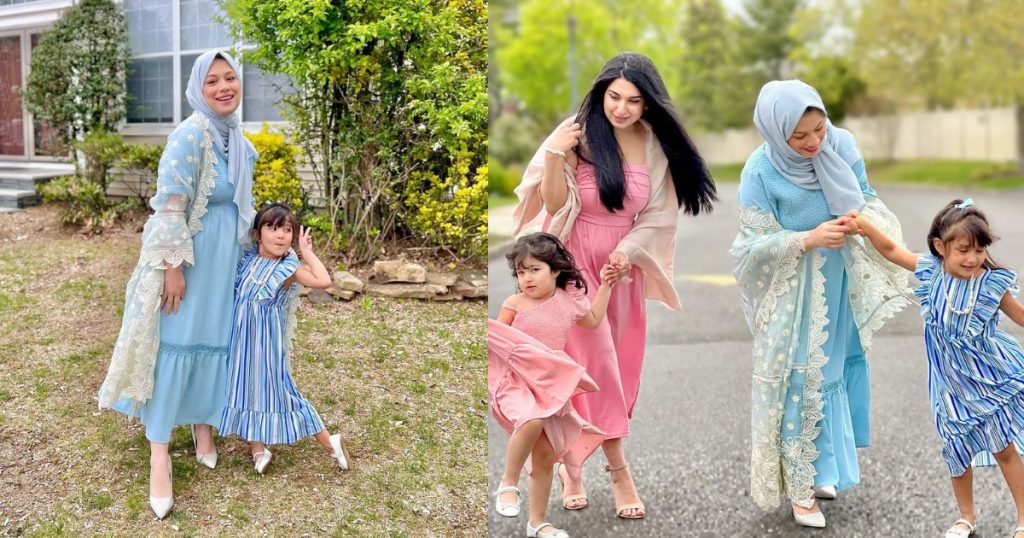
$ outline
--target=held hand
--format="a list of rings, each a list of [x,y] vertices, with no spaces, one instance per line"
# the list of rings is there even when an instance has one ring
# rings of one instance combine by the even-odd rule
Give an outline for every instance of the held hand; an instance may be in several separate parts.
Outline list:
[[[625,254],[619,251],[614,251],[609,255],[608,262],[613,269],[615,274],[613,275],[615,281],[619,280],[628,276],[632,266]]]
[[[550,148],[567,153],[578,145],[581,134],[581,127],[579,123],[574,123],[561,128],[546,145]]]
[[[162,292],[160,307],[166,315],[176,314],[179,309],[181,301],[185,299],[185,283],[182,266],[165,268],[163,294]]]
[[[617,272],[613,266],[609,264],[605,264],[600,271],[600,280],[602,285],[606,285],[612,287],[622,277],[617,277]]]
[[[847,215],[840,217],[837,221],[840,225],[847,226],[849,230],[846,234],[850,235],[865,235],[859,224],[859,216],[855,215],[851,217],[848,213]],[[854,210],[849,213],[856,213]]]
[[[823,223],[810,232],[809,241],[811,247],[820,247],[832,249],[836,249],[840,248],[845,244],[846,236],[850,229],[849,224],[842,224],[837,220],[831,220]]]

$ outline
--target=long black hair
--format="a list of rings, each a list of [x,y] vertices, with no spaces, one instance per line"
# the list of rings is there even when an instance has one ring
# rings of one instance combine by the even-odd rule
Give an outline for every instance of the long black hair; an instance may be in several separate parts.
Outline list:
[[[610,211],[622,209],[626,188],[621,149],[615,138],[612,126],[605,116],[604,101],[607,88],[615,79],[622,78],[632,83],[640,90],[646,107],[640,118],[648,122],[667,159],[678,203],[689,214],[696,215],[702,210],[709,213],[716,198],[715,184],[705,164],[682,125],[677,112],[669,97],[663,81],[653,62],[641,53],[622,52],[607,62],[597,77],[593,86],[583,100],[576,120],[582,127],[588,151],[587,156],[578,151],[581,160],[594,165],[601,202]]]
[[[574,258],[557,237],[544,231],[523,236],[517,240],[513,247],[505,256],[514,277],[517,277],[517,271],[522,265],[526,257],[530,256],[547,264],[554,271],[561,271],[556,280],[556,287],[565,289],[569,282],[586,292],[587,284],[585,279],[575,263]]]
[[[929,250],[934,257],[941,260],[942,256],[934,245],[936,238],[947,247],[956,239],[965,238],[969,240],[971,244],[986,249],[998,239],[991,230],[987,219],[983,212],[971,203],[965,207],[960,207],[964,202],[959,199],[955,199],[947,204],[934,218],[928,234],[927,241]],[[997,269],[1003,267],[988,254],[983,266],[989,269]]]

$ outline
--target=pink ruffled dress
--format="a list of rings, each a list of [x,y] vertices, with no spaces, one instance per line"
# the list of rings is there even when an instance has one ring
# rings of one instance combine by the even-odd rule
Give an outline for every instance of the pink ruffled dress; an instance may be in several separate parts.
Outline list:
[[[594,331],[573,327],[564,351],[585,367],[587,372],[603,388],[600,392],[583,394],[573,398],[573,404],[584,419],[606,432],[609,439],[628,437],[630,417],[637,398],[645,349],[646,327],[646,295],[643,272],[634,265],[629,282],[621,281],[613,287],[605,321]],[[581,208],[566,244],[589,285],[588,294],[595,295],[600,282],[600,270],[626,234],[630,232],[637,216],[646,207],[650,194],[650,180],[647,166],[642,164],[625,164],[626,192],[623,209],[611,213],[601,203],[593,165],[580,162],[576,171]]]
[[[605,440],[605,434],[582,418],[570,402],[574,395],[598,391],[598,386],[581,365],[568,356],[563,350],[569,331],[590,308],[589,302],[581,290],[568,291],[557,288],[555,294],[542,305],[520,312],[506,302],[503,307],[517,312],[510,326],[494,320],[488,320],[488,386],[493,417],[511,436],[523,423],[542,418],[545,435],[552,446],[558,460],[563,462],[571,477],[578,478],[582,462]]]

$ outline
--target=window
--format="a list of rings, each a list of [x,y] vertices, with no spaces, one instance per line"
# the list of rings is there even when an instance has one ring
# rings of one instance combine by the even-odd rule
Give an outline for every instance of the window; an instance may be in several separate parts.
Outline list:
[[[184,95],[195,58],[207,50],[228,48],[235,44],[227,28],[217,20],[224,15],[216,0],[124,0],[130,46],[134,56],[128,84],[129,95],[128,122],[135,124],[173,124],[182,121],[193,112]],[[254,66],[242,65],[242,79],[244,87],[241,109],[243,122],[280,121],[280,93],[273,87],[286,85],[285,77],[266,77]]]

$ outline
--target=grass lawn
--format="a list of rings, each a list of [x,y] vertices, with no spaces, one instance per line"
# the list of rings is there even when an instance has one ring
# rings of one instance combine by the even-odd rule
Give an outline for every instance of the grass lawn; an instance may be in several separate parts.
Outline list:
[[[486,343],[484,302],[430,302],[368,298],[322,305],[302,304],[292,365],[297,385],[316,407],[329,430],[346,435],[353,470],[344,474],[312,439],[274,448],[274,460],[265,476],[257,475],[250,464],[248,445],[237,438],[216,438],[221,461],[213,471],[197,464],[187,427],[175,428],[170,447],[173,462],[175,506],[167,520],[157,521],[148,506],[148,446],[142,425],[117,413],[97,410],[95,395],[105,374],[120,324],[124,290],[140,247],[136,226],[91,238],[60,230],[53,207],[39,207],[0,218],[0,415],[0,536],[131,535],[485,536],[486,532]]]
[[[512,205],[516,204],[518,200],[515,196],[506,196],[499,194],[491,193],[488,197],[488,205],[489,209]]]
[[[869,179],[872,184],[914,184],[938,186],[1003,189],[1010,188],[1024,188],[1024,174],[1018,171],[1015,163],[997,163],[978,161],[958,161],[923,160],[919,161],[900,161],[892,162],[870,161],[866,164]],[[727,182],[738,182],[743,163],[726,165],[715,165],[710,167],[712,175],[716,181]]]

